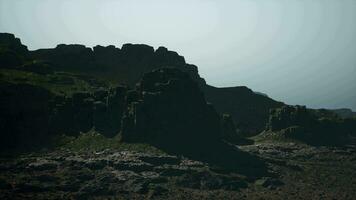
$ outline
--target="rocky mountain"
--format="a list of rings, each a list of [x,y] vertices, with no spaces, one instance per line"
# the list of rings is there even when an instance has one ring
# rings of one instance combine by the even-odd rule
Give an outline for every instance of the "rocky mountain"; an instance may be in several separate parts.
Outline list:
[[[197,66],[186,63],[184,57],[173,51],[169,51],[166,47],[160,47],[156,50],[151,46],[140,44],[124,44],[121,49],[114,46],[96,46],[92,49],[81,45],[70,45],[60,44],[56,48],[50,49],[41,49],[27,52],[37,63],[45,63],[51,66],[52,70],[84,74],[107,79],[117,83],[125,84],[132,87],[142,78],[143,74],[159,68],[166,67],[177,68],[189,74],[193,80],[197,82],[204,93],[207,101],[213,104],[219,113],[227,113],[231,115],[234,122],[241,131],[246,133],[255,134],[262,131],[268,119],[268,115],[269,109],[280,107],[284,104],[274,100],[264,95],[256,93],[246,87],[240,87],[218,88],[208,85],[203,78],[200,77]],[[13,40],[20,41],[12,35]]]
[[[174,139],[175,132],[182,132],[200,137],[199,132],[203,132],[208,139],[214,131],[217,135],[224,135],[221,126],[230,128],[236,126],[238,132],[247,136],[255,135],[276,122],[271,121],[270,109],[279,110],[284,104],[276,101],[265,95],[259,94],[244,86],[224,88],[218,88],[208,85],[199,75],[197,67],[186,63],[184,57],[163,47],[156,49],[147,45],[137,44],[124,44],[121,49],[113,46],[96,46],[92,49],[81,45],[67,45],[61,44],[53,49],[42,49],[30,51],[13,34],[1,33],[0,38],[0,59],[2,74],[1,92],[4,93],[2,118],[6,125],[4,128],[6,135],[12,135],[10,127],[15,126],[20,129],[19,133],[30,131],[29,124],[46,132],[76,135],[80,132],[85,132],[93,128],[110,137],[115,136],[121,131],[124,139],[129,139],[134,133],[149,129],[157,131],[157,127],[168,127],[173,135],[168,136]],[[335,117],[332,113],[326,110],[321,109],[311,111],[315,119]],[[36,109],[37,116],[44,119],[42,127],[36,125],[36,118],[26,117],[27,109]],[[225,130],[226,139],[236,137],[235,130]],[[18,115],[10,109],[16,105],[23,105],[17,107]],[[166,116],[164,120],[158,119],[157,114],[161,111],[159,117]],[[293,112],[287,112],[286,116],[291,117]],[[154,137],[165,138],[166,134]],[[41,101],[42,109],[36,105]],[[228,126],[222,119],[230,121]],[[152,138],[150,131],[144,131]],[[344,109],[337,112],[347,113]],[[285,107],[277,113],[288,109]],[[166,111],[177,113],[172,115]],[[305,116],[299,116],[305,120]],[[141,124],[136,124],[143,120]]]
[[[197,68],[192,65],[185,64],[184,58],[164,48],[159,48],[154,53],[153,48],[143,45],[124,45],[122,50],[109,47],[95,47],[94,51],[79,45],[60,45],[55,49],[30,52],[12,35],[5,34],[6,41],[14,40],[1,46],[3,50],[12,51],[21,64],[15,66],[9,65],[2,61],[6,66],[1,71],[0,93],[3,98],[0,117],[3,132],[0,140],[5,143],[0,147],[7,149],[9,144],[15,147],[25,147],[35,145],[31,142],[42,143],[52,135],[64,134],[77,136],[82,132],[87,132],[93,129],[107,137],[113,137],[121,132],[122,141],[133,142],[150,142],[168,147],[175,147],[174,150],[181,149],[179,146],[185,143],[187,138],[192,147],[203,138],[207,146],[211,145],[209,141],[218,141],[225,138],[223,132],[228,132],[230,136],[225,139],[238,138],[235,126],[231,123],[223,128],[224,120],[206,100],[200,87],[204,82],[197,73]],[[129,86],[118,85],[109,81],[100,81],[101,77],[86,75],[100,71],[98,62],[110,61],[101,65],[106,69],[114,68],[111,58],[124,59],[131,67],[138,65],[150,71],[150,63],[175,63],[183,69],[176,67],[164,68],[147,73],[143,70],[129,75],[124,79]],[[137,86],[133,88],[132,84],[138,79]],[[25,51],[27,56],[21,57]],[[37,58],[40,53],[42,60]],[[83,73],[68,73],[78,71]]]
[[[183,57],[163,47],[154,50],[151,46],[127,44],[120,49],[113,46],[88,48],[81,45],[59,45],[55,48],[30,51],[13,34],[0,34],[0,199],[291,199],[355,199],[356,120],[352,118],[342,118],[327,109],[312,110],[302,106],[289,106],[244,87],[218,88],[208,85],[199,75],[197,67],[186,63]],[[256,136],[249,137],[263,131]]]

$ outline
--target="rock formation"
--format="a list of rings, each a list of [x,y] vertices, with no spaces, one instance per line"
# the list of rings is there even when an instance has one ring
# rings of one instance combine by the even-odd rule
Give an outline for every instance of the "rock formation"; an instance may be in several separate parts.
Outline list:
[[[191,151],[198,144],[201,149],[207,148],[214,142],[221,140],[220,120],[219,116],[212,106],[206,103],[205,99],[196,82],[191,79],[189,75],[177,69],[169,68],[161,68],[153,71],[144,75],[137,87],[134,96],[128,100],[128,107],[123,120],[122,139],[124,141],[147,142],[155,144],[167,149]]]
[[[309,113],[305,106],[283,106],[282,108],[271,110],[269,119],[269,123],[267,125],[267,129],[273,131],[279,130],[293,126],[297,126],[310,127],[313,123],[314,118],[313,117],[310,112]]]
[[[197,66],[186,63],[184,57],[173,51],[169,51],[166,47],[160,47],[155,50],[151,46],[140,44],[124,44],[121,49],[113,46],[95,46],[92,50],[81,45],[59,45],[53,49],[42,49],[31,52],[31,56],[37,60],[44,60],[53,64],[55,70],[76,72],[77,73],[85,71],[85,73],[97,76],[102,77],[134,87],[137,82],[142,78],[143,74],[159,68],[166,67],[177,68],[189,74],[199,85],[201,89],[205,94],[206,100],[214,105],[216,109],[220,114],[229,113],[237,126],[241,131],[252,135],[262,131],[268,119],[268,115],[269,109],[281,107],[283,103],[274,100],[264,95],[257,94],[246,87],[217,88],[207,85],[204,79],[200,77]]]
[[[71,96],[66,96],[55,94],[41,87],[28,84],[17,84],[1,82],[0,87],[1,102],[0,109],[0,122],[1,132],[0,137],[1,143],[0,148],[10,149],[22,146],[25,148],[31,148],[31,145],[40,146],[51,136],[61,134],[72,135],[76,136],[81,132],[86,132],[93,129],[108,137],[112,137],[118,134],[121,128],[121,120],[125,106],[126,88],[121,86],[107,89],[109,90],[99,90],[93,93],[80,92],[75,93]]]
[[[21,67],[21,70],[31,71],[37,73],[51,73],[52,70],[59,71],[65,71],[77,73],[82,73],[115,81],[133,87],[141,79],[143,74],[158,68],[166,67],[177,68],[189,74],[193,80],[197,82],[204,93],[207,101],[212,103],[220,114],[229,113],[237,126],[244,132],[254,134],[261,131],[268,119],[268,113],[269,109],[279,107],[284,104],[273,100],[263,95],[256,94],[251,90],[245,87],[221,88],[215,88],[206,84],[204,79],[199,76],[198,69],[195,65],[187,64],[184,58],[174,51],[170,51],[164,47],[160,47],[156,50],[148,45],[138,44],[124,44],[121,49],[111,45],[106,47],[100,46],[96,46],[92,49],[81,45],[69,45],[61,44],[53,49],[41,49],[28,52],[26,47],[21,44],[20,41],[10,34],[0,34],[0,41],[5,41],[4,44],[9,44],[7,49],[12,49],[10,52],[0,54],[1,63],[7,67],[12,66]],[[23,66],[24,60],[17,55],[30,55],[33,64],[27,64]],[[21,54],[14,54],[14,49]]]
[[[262,135],[269,134],[276,134],[285,138],[298,140],[315,145],[339,145],[344,144],[350,141],[349,138],[351,135],[355,135],[356,120],[350,119],[343,119],[336,117],[331,113],[325,113],[321,114],[319,110],[312,110],[308,109],[304,106],[284,106],[281,108],[271,110],[268,125],[267,123],[266,131],[262,133]]]
[[[28,55],[28,51],[26,46],[22,45],[20,39],[15,37],[13,34],[5,33],[0,33],[0,68],[7,68],[12,67],[19,66],[23,64]]]
[[[42,144],[47,137],[48,139],[48,134],[49,126],[48,128],[50,111],[49,100],[53,97],[47,90],[27,84],[23,84],[15,85],[2,82],[0,84],[0,127],[1,131],[0,136],[0,149],[7,149],[17,147],[22,147],[26,148],[26,141],[37,141],[37,143]]]
[[[340,109],[338,109],[330,110],[335,113],[340,117],[345,118],[356,118],[356,112],[354,112],[350,109],[344,108]]]
[[[231,115],[227,114],[223,114],[221,117],[221,129],[222,139],[230,143],[237,144],[243,142],[244,142],[242,136],[237,133],[236,127],[232,118]]]
[[[284,104],[274,100],[268,97],[254,93],[253,91],[248,88],[244,86],[240,87],[218,88],[207,85],[202,87],[207,100],[208,101],[213,104],[216,109],[220,113],[226,113],[230,114],[236,126],[240,131],[246,135],[254,135],[261,132],[264,128],[268,120],[269,114],[269,110],[272,109],[281,107]]]

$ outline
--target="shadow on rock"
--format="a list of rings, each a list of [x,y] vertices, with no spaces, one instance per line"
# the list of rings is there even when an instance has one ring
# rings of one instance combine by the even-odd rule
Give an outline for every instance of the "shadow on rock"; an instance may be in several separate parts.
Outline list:
[[[220,173],[237,173],[246,176],[251,179],[256,179],[261,177],[268,176],[267,166],[263,160],[253,155],[246,152],[241,151],[235,146],[228,144],[224,142],[218,142],[212,143],[208,146],[204,144],[198,142],[193,146],[187,145],[183,145],[179,148],[176,149],[177,145],[164,145],[152,144],[157,147],[171,154],[181,155],[185,157],[207,163],[213,171]]]
[[[128,93],[127,98],[127,109],[125,112],[122,123],[121,138],[123,142],[136,142],[149,143],[170,153],[181,155],[201,161],[206,162],[219,169],[227,171],[234,171],[248,175],[253,177],[265,174],[267,170],[263,162],[257,158],[241,151],[237,148],[224,142],[235,143],[238,137],[233,124],[231,118],[227,116],[221,116],[217,113],[212,105],[206,102],[203,94],[200,90],[198,84],[190,78],[188,74],[176,69],[170,68],[162,68],[145,74],[135,90]]]

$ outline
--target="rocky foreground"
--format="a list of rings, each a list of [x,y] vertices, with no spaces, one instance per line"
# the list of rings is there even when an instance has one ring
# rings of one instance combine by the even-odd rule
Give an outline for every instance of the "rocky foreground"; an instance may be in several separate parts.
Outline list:
[[[350,146],[337,148],[331,147],[313,147],[302,144],[292,143],[262,143],[258,144],[236,147],[243,151],[261,158],[267,166],[269,172],[262,176],[253,176],[221,169],[203,162],[183,157],[154,152],[144,152],[108,149],[100,151],[75,151],[67,149],[60,149],[47,152],[27,154],[14,157],[1,156],[0,173],[0,199],[353,199],[356,195],[356,146]]]

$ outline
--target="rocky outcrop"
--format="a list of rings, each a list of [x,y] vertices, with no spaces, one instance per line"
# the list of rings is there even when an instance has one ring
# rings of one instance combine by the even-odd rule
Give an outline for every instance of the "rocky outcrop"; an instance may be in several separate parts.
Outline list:
[[[235,144],[237,144],[243,141],[243,140],[242,136],[237,133],[236,127],[232,118],[231,115],[227,114],[223,114],[221,117],[221,129],[222,139],[228,142]]]
[[[17,147],[22,147],[26,148],[27,141],[35,141],[40,144],[48,137],[50,109],[49,101],[53,97],[47,90],[27,84],[12,84],[1,82],[0,85],[0,127],[1,131],[0,136],[0,149],[7,149]]]
[[[310,110],[303,106],[282,106],[284,107],[272,110],[271,109],[269,121],[267,125],[266,130],[262,135],[277,135],[289,139],[294,139],[315,145],[340,145],[352,141],[348,139],[350,135],[354,135],[356,131],[355,127],[356,121],[351,119],[344,120],[339,118],[331,117],[328,118],[319,116],[334,116],[332,115],[321,115],[319,110]]]
[[[1,100],[0,105],[0,126],[1,130],[0,139],[1,143],[0,148],[11,149],[19,147],[28,148],[39,146],[43,146],[51,136],[61,134],[72,135],[76,136],[81,132],[86,132],[92,129],[108,137],[112,137],[118,134],[121,128],[121,120],[126,103],[126,87],[119,86],[107,89],[98,89],[95,93],[83,92],[77,92],[70,96],[55,94],[41,87],[29,84],[17,84],[5,82],[0,82],[0,89]]]
[[[214,105],[219,113],[229,113],[239,129],[248,134],[253,134],[262,131],[268,119],[268,115],[269,109],[280,107],[283,104],[263,95],[257,94],[251,90],[245,87],[221,88],[217,88],[207,85],[204,80],[199,76],[198,69],[195,65],[187,64],[184,58],[175,52],[171,51],[164,47],[160,47],[155,50],[150,46],[138,44],[124,44],[121,49],[111,46],[104,47],[100,46],[93,47],[93,51],[83,46],[73,45],[60,45],[53,49],[36,50],[31,53],[34,58],[46,60],[53,62],[57,70],[79,71],[84,70],[90,73],[112,79],[133,86],[140,80],[144,73],[149,72],[155,69],[164,67],[177,68],[189,74],[191,78],[197,82],[202,90],[205,94],[206,100]]]
[[[93,125],[97,131],[108,137],[112,137],[118,134],[121,128],[121,122],[123,114],[126,104],[126,95],[127,87],[116,87],[109,90],[108,92],[104,90],[100,90],[94,93],[95,99],[94,106],[93,121]]]
[[[186,73],[174,68],[161,68],[145,74],[135,90],[127,92],[127,109],[123,117],[121,135],[121,141],[139,143],[147,143],[159,148],[166,152],[181,155],[209,163],[220,168],[231,171],[238,171],[255,176],[259,176],[266,173],[264,162],[255,157],[252,157],[238,150],[233,144],[239,143],[239,138],[231,118],[226,116],[222,117],[217,113],[212,105],[207,103],[197,83]],[[257,168],[252,169],[251,165]]]
[[[356,118],[356,112],[354,112],[350,109],[344,108],[340,109],[336,109],[332,110],[329,111],[336,113],[339,117],[346,118]]]
[[[207,85],[201,87],[206,97],[207,101],[213,104],[216,109],[219,113],[226,113],[230,114],[236,126],[243,134],[248,135],[254,135],[260,132],[264,129],[267,122],[268,122],[269,112],[270,109],[282,107],[283,103],[274,100],[268,97],[254,93],[253,91],[246,87],[240,87],[218,88]]]
[[[15,37],[13,34],[7,33],[0,33],[0,48],[3,49],[9,49],[16,53],[20,55],[27,55],[28,51],[27,47],[26,46],[22,44],[20,39]]]
[[[198,143],[201,149],[207,148],[211,143],[221,140],[220,118],[212,106],[206,103],[205,99],[196,82],[191,79],[188,74],[176,69],[170,68],[164,68],[145,74],[135,90],[127,97],[128,101],[128,108],[123,119],[122,136],[122,141],[133,142],[148,142],[170,150],[182,150],[191,152],[191,149],[196,147]]]
[[[41,49],[30,53],[33,59],[38,60],[43,60],[51,62],[54,66],[56,70],[64,70],[75,71],[90,70],[95,69],[95,65],[93,55],[92,49],[84,46],[84,45],[73,44],[71,45],[60,44],[56,48],[52,49]]]
[[[264,95],[257,94],[251,90],[245,87],[217,88],[207,85],[204,79],[200,77],[197,66],[186,63],[184,57],[173,51],[171,51],[164,47],[160,47],[155,50],[153,47],[141,44],[125,44],[120,48],[111,45],[106,47],[100,46],[96,46],[92,49],[81,45],[70,45],[60,44],[56,48],[50,49],[41,49],[29,52],[31,59],[35,60],[35,63],[47,63],[44,65],[25,65],[22,70],[32,71],[36,73],[50,73],[50,70],[61,71],[65,71],[77,73],[83,73],[125,84],[133,87],[142,79],[143,74],[162,67],[177,68],[189,74],[192,79],[196,81],[205,95],[206,100],[214,105],[216,109],[220,114],[227,113],[231,115],[234,122],[241,132],[252,135],[262,131],[268,119],[268,113],[269,109],[284,105]],[[15,65],[15,66],[22,65],[23,61],[11,53],[10,54],[0,53],[0,57],[5,56],[4,60],[8,60],[6,66]]]
[[[305,106],[284,106],[284,107],[277,109],[271,110],[269,119],[269,123],[267,125],[267,129],[273,131],[279,130],[293,126],[297,126],[310,127],[313,123],[314,118],[313,117],[311,113],[307,110]]]
[[[0,33],[0,68],[11,68],[22,65],[26,59],[28,55],[28,50],[26,46],[22,45],[20,39],[15,37],[13,34],[5,33]]]
[[[81,132],[86,132],[93,128],[100,133],[108,137],[112,137],[118,134],[121,128],[121,120],[123,113],[125,104],[126,88],[121,86],[108,89],[99,89],[92,94],[90,93],[76,93],[71,97],[57,97],[53,106],[53,111],[51,117],[51,131],[57,133],[63,133],[72,135],[76,135]]]
[[[88,73],[98,74],[100,76],[109,77],[122,83],[134,86],[139,81],[143,74],[152,70],[166,66],[171,67],[175,67],[189,73],[192,77],[201,82],[204,82],[197,73],[197,67],[185,63],[185,59],[177,53],[169,50],[163,47],[160,47],[156,50],[151,46],[140,44],[124,44],[121,49],[111,45],[106,47],[100,46],[96,46],[92,49],[86,47],[82,45],[66,45],[62,44],[53,49],[41,49],[31,52],[32,57],[37,60],[45,60],[54,64],[55,70],[80,72],[84,70]]]
[[[53,107],[53,111],[51,115],[50,128],[51,126],[51,132],[58,133],[73,135],[77,135],[80,132],[86,132],[90,130],[93,126],[93,106],[94,100],[89,93],[79,92],[81,93],[76,93],[71,97],[62,96],[58,96],[55,100]]]

